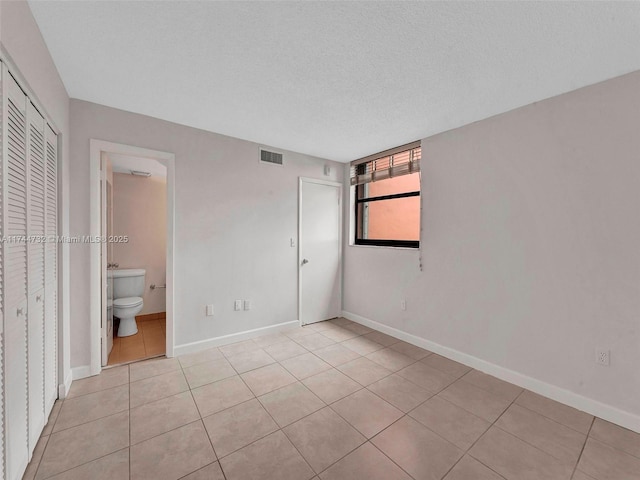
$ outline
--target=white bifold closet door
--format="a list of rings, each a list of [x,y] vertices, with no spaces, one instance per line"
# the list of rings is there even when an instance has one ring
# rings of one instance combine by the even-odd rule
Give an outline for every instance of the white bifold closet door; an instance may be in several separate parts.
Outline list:
[[[50,126],[45,125],[45,199],[44,225],[47,241],[44,246],[44,301],[44,395],[46,419],[58,395],[57,384],[57,334],[58,322],[57,311],[58,307],[57,302],[58,277],[57,272],[57,253],[58,245],[57,241],[58,227],[58,190],[57,185],[58,181],[57,172],[58,164],[57,160],[58,156],[57,136]]]
[[[45,424],[44,377],[44,274],[45,194],[45,119],[29,101],[27,107],[27,150],[28,154],[27,213],[29,240],[27,244],[28,250],[28,314],[27,318],[28,330],[28,349],[29,445],[34,447]]]
[[[29,403],[28,392],[27,269],[27,166],[27,98],[15,81],[4,68],[2,82],[4,115],[3,136],[4,190],[4,234],[8,237],[3,246],[5,251],[3,270],[5,293],[4,297],[5,347],[5,418],[6,478],[12,480],[18,477],[29,460],[29,430],[28,419]]]
[[[0,245],[0,356],[2,363],[2,443],[3,453],[0,473],[8,480],[17,480],[22,477],[57,396],[57,136],[37,107],[32,102],[1,62],[2,122],[0,126],[2,149],[0,160],[0,233],[5,239]]]

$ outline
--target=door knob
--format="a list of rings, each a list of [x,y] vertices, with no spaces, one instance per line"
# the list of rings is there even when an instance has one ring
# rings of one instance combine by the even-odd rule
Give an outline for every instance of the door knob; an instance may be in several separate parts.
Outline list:
[[[302,265],[304,265],[310,262],[306,259],[303,259],[302,261]]]

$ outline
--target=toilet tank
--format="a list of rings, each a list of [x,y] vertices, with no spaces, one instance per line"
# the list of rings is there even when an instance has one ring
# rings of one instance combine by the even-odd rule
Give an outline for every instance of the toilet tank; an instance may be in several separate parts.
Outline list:
[[[118,269],[116,270],[112,270],[113,276],[113,298],[136,297],[142,297],[145,289],[145,269]]]

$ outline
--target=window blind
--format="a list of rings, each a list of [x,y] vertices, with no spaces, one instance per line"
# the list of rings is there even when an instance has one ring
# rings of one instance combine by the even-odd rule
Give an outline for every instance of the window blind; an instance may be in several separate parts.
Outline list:
[[[420,171],[421,148],[419,141],[389,150],[357,160],[351,163],[350,182],[352,186],[368,183],[409,174],[415,173]]]

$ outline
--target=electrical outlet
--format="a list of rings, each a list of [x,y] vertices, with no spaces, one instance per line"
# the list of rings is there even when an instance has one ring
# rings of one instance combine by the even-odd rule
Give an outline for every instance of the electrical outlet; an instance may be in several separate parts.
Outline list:
[[[247,311],[251,310],[252,306],[252,304],[251,300],[244,300],[244,310]]]
[[[213,316],[214,314],[214,305],[210,304],[211,305],[206,305],[206,315],[209,316]]]
[[[234,309],[235,311],[239,311],[242,310],[242,300],[235,300],[234,303]]]
[[[400,307],[402,311],[406,311],[407,309],[407,303],[405,299],[402,299],[400,303]]]
[[[600,348],[596,348],[596,363],[603,366],[609,366],[610,364],[610,352],[609,350]]]

